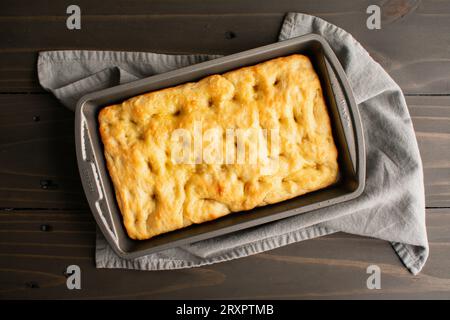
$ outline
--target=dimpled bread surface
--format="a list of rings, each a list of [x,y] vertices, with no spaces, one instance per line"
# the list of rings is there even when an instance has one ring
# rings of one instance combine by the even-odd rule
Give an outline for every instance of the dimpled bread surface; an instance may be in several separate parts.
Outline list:
[[[100,132],[109,173],[112,179],[117,200],[128,235],[133,239],[148,239],[160,234],[218,218],[232,213],[286,200],[334,184],[338,175],[337,152],[333,138],[328,114],[319,79],[308,57],[297,54],[278,58],[218,75],[209,76],[195,83],[188,83],[136,96],[121,103],[103,108],[98,116]],[[269,153],[267,161],[236,163],[198,163],[195,151],[190,154],[188,163],[175,163],[171,158],[175,145],[170,141],[175,129],[185,129],[194,136],[195,123],[201,123],[201,133],[211,128],[232,129],[258,128],[268,130],[267,149],[271,132],[278,133],[278,147],[275,155]],[[243,137],[241,141],[249,149],[255,142],[253,137]],[[222,142],[225,147],[225,135],[221,135]]]

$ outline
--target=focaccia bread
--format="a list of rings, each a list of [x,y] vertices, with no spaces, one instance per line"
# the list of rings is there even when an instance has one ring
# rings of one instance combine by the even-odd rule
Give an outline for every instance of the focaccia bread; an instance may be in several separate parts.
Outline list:
[[[160,234],[218,218],[233,212],[242,211],[292,198],[334,184],[338,175],[337,152],[333,138],[328,114],[319,79],[308,57],[296,54],[267,61],[254,66],[246,67],[219,75],[212,75],[194,83],[189,83],[133,97],[120,104],[109,106],[102,109],[98,117],[100,132],[108,168],[128,235],[134,239],[147,239]],[[183,129],[195,138],[196,123],[201,125],[199,133],[205,133],[208,129],[215,128],[222,130],[219,139],[225,150],[227,130],[254,128],[267,130],[268,134],[260,140],[266,143],[269,156],[258,162],[202,161],[202,153],[189,153],[187,162],[173,162],[176,144],[173,139],[173,132],[178,129]],[[240,145],[250,149],[256,143],[253,136],[241,136]],[[279,137],[274,140],[268,139],[272,134]]]

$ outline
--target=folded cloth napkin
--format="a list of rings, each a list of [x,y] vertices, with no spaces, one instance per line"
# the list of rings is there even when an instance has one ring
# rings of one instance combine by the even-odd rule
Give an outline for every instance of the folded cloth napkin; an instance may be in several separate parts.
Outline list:
[[[101,234],[97,232],[96,263],[98,268],[124,268],[146,270],[155,270],[185,268],[206,265],[251,255],[296,242],[341,231],[353,234],[377,238],[389,241],[406,267],[415,275],[419,272],[425,263],[429,252],[425,223],[424,190],[422,164],[411,120],[404,97],[400,88],[383,69],[349,33],[319,18],[299,13],[289,13],[284,20],[279,37],[279,41],[310,33],[320,34],[328,41],[342,64],[354,93],[362,118],[366,144],[367,166],[367,177],[365,191],[359,198],[343,203],[257,227],[149,255],[133,260],[124,260],[115,255]],[[77,100],[86,93],[218,57],[203,55],[170,55],[136,52],[81,51],[51,51],[40,53],[38,61],[38,74],[41,85],[52,93],[67,107],[74,110]]]

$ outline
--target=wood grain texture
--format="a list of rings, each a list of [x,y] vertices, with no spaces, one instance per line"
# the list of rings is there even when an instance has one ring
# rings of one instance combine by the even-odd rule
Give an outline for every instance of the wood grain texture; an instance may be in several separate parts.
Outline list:
[[[285,0],[248,1],[206,2],[198,0],[189,3],[179,0],[166,4],[162,1],[126,1],[116,0],[103,4],[86,0],[78,2],[82,10],[82,29],[78,31],[68,31],[65,26],[66,15],[65,10],[71,1],[17,1],[7,0],[0,3],[0,38],[4,39],[0,44],[0,92],[17,92],[42,91],[37,82],[35,67],[37,51],[60,49],[90,49],[144,51],[175,53],[204,53],[227,54],[275,42],[285,13],[290,11],[303,12],[319,16],[349,31],[392,76],[401,86],[406,93],[450,93],[450,64],[448,46],[450,42],[450,26],[447,22],[450,15],[450,3],[436,0],[418,1],[414,0],[344,1],[333,3],[326,0],[297,2]],[[382,30],[368,30],[366,26],[366,8],[372,4],[378,4],[382,9]],[[234,37],[228,37],[230,31]]]
[[[138,272],[129,270],[95,269],[94,260],[95,223],[87,211],[24,211],[4,212],[0,213],[0,298],[97,298],[205,299],[263,299],[334,298],[338,299],[357,298],[450,298],[450,277],[447,267],[450,263],[450,236],[447,228],[450,223],[450,209],[428,209],[427,216],[431,253],[428,264],[420,275],[412,276],[402,265],[388,242],[348,235],[340,233],[295,244],[246,258],[199,268],[169,271]],[[82,289],[70,291],[66,288],[64,272],[70,264],[80,265],[82,273]],[[370,264],[377,264],[382,270],[381,290],[368,290],[366,286],[367,275],[366,270]],[[49,225],[51,231],[41,232],[41,224]]]
[[[62,106],[56,99],[49,95],[0,95],[0,207],[45,208],[78,208],[86,206],[85,199],[78,172],[74,144],[74,114]]]
[[[74,138],[74,114],[63,107],[58,101],[49,95],[3,94],[0,98],[1,113],[0,122],[0,161],[0,208],[69,208],[74,209],[87,207],[76,164]],[[431,97],[406,97],[415,127],[424,165],[426,192],[426,203],[428,207],[445,207],[450,205],[450,161],[450,141],[449,137],[450,111],[450,97]]]
[[[413,122],[423,163],[424,169],[426,200],[427,207],[450,207],[450,96],[418,96],[416,97],[407,97],[408,106]]]

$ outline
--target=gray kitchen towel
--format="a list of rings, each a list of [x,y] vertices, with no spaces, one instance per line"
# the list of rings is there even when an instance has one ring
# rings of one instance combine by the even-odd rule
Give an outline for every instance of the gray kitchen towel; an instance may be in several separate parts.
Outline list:
[[[247,256],[296,242],[341,231],[390,241],[394,249],[404,264],[413,274],[417,274],[425,264],[429,251],[425,223],[424,190],[422,165],[412,123],[402,91],[383,69],[349,33],[319,18],[299,13],[289,13],[284,20],[279,37],[279,41],[310,33],[320,34],[327,40],[340,60],[347,75],[360,111],[364,129],[367,161],[366,186],[363,194],[357,199],[250,229],[164,251],[133,260],[124,260],[115,255],[101,234],[97,232],[96,263],[98,268],[124,268],[144,270],[155,270],[185,268],[210,264]],[[86,93],[218,57],[203,55],[169,55],[138,52],[82,51],[51,51],[40,53],[38,61],[38,74],[41,85],[52,93],[67,107],[73,110],[78,99]]]

